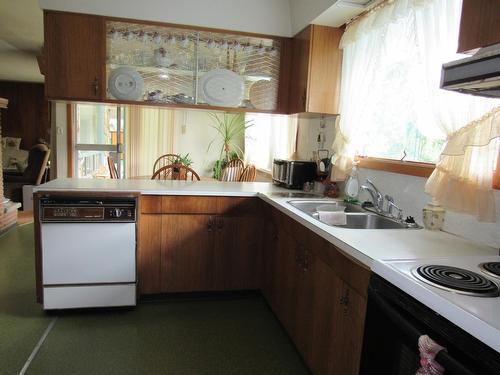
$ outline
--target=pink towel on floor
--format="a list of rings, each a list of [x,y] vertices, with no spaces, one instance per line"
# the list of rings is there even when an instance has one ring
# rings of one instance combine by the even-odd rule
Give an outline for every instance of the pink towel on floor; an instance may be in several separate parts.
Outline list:
[[[445,369],[437,362],[435,360],[436,355],[442,350],[447,350],[438,344],[427,335],[423,335],[419,337],[418,344],[419,349],[420,353],[420,363],[421,367],[417,371],[415,375],[442,375]]]

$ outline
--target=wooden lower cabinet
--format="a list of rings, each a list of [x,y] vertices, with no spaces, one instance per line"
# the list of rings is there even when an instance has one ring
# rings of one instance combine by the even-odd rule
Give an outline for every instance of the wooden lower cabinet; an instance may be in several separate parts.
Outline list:
[[[215,266],[216,288],[220,290],[256,289],[260,288],[260,275],[262,255],[261,257],[261,240],[258,217],[252,215],[244,216],[222,216],[216,216],[215,255],[216,262]]]
[[[287,332],[305,361],[314,374],[358,374],[361,354],[366,306],[366,298],[353,289],[347,282],[340,278],[333,268],[316,254],[310,245],[322,242],[312,240],[307,230],[300,233],[283,230],[271,220],[270,228],[266,233],[267,244],[265,252],[263,292],[269,304]],[[278,221],[284,227],[289,227],[286,222]],[[304,235],[303,243],[296,238]]]
[[[139,294],[155,294],[161,292],[161,252],[162,234],[161,216],[154,214],[141,214],[138,236],[138,254],[137,258],[138,276],[138,284]]]
[[[215,240],[213,225],[215,217],[211,215],[204,215],[166,214],[161,216],[161,272],[161,292],[178,292],[209,291],[215,289],[215,276],[213,271],[215,263],[215,250],[214,246]]]
[[[364,327],[369,270],[354,261],[311,231],[270,206],[259,206],[244,198],[206,198],[195,207],[180,198],[149,198],[142,200],[139,227],[139,289],[141,294],[180,292],[261,289],[270,306],[314,374],[328,374],[351,375],[358,374]],[[190,202],[198,202],[193,197]],[[183,212],[174,213],[176,209]]]
[[[261,248],[261,238],[258,211],[254,200],[245,198],[208,197],[142,196],[141,201],[141,215],[139,221],[138,270],[139,290],[140,295],[158,293],[253,289],[260,288]]]

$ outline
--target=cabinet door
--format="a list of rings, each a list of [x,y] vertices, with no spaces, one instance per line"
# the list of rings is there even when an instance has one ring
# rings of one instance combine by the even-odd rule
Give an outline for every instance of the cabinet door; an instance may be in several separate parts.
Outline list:
[[[161,257],[161,286],[162,292],[182,292],[207,291],[215,289],[214,270],[214,243],[215,237],[214,228],[215,216],[207,215],[201,215],[167,214],[162,216],[161,228],[162,232]]]
[[[260,286],[261,254],[261,240],[259,224],[259,220],[254,216],[221,216],[216,217],[215,261],[216,289],[221,290],[252,289],[258,289]]]
[[[312,25],[310,57],[309,60],[309,72],[306,111],[316,113],[338,114],[339,110],[338,106],[340,91],[342,53],[339,47],[342,31],[338,28],[316,25]]]
[[[289,334],[293,339],[296,335],[295,333],[296,323],[296,315],[297,299],[295,290],[297,286],[299,273],[297,262],[297,244],[291,236],[284,232],[280,231],[273,272],[274,277],[271,289],[271,296],[272,301],[271,305],[277,316]]]
[[[500,24],[498,20],[500,5],[500,0],[463,0],[460,27],[458,49],[458,53],[471,52],[479,48],[495,44],[500,42]]]
[[[46,71],[45,80],[46,96],[50,99],[79,99],[88,100],[103,99],[105,90],[104,72],[106,40],[104,19],[100,17],[78,14],[59,13],[47,11],[44,15],[45,51],[46,55]]]
[[[161,269],[162,219],[162,215],[150,214],[143,214],[140,216],[139,227],[138,250],[138,285],[140,294],[152,294],[161,292],[161,280],[160,275]]]
[[[290,113],[299,113],[307,111],[307,97],[309,68],[310,46],[311,30],[311,26],[309,26],[293,37],[292,43],[292,60],[291,65],[290,88],[289,107]]]
[[[330,359],[328,373],[333,374],[358,374],[363,340],[364,325],[366,312],[366,299],[360,295],[346,283],[342,282],[341,288],[337,289],[333,301],[335,305],[333,319],[334,325],[332,328],[332,341],[333,345],[329,354]]]

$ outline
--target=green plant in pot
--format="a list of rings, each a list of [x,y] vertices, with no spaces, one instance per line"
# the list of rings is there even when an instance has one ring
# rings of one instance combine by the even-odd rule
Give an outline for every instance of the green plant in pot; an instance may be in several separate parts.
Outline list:
[[[188,152],[185,156],[180,155],[174,160],[174,164],[181,164],[187,167],[189,167],[193,164],[192,160],[189,155],[189,153]]]
[[[250,120],[245,120],[244,114],[240,113],[236,115],[226,113],[222,114],[214,113],[208,113],[214,123],[210,125],[218,132],[218,137],[213,139],[208,145],[207,152],[216,143],[220,143],[220,148],[219,159],[215,162],[213,170],[213,177],[219,181],[222,176],[222,170],[230,160],[241,158],[243,155],[243,151],[236,142],[238,138],[244,135],[245,130],[252,126],[254,123]]]

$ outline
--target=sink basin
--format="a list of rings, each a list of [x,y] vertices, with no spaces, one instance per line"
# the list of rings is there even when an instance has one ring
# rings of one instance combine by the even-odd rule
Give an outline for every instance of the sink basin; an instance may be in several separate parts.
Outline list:
[[[390,218],[363,210],[360,206],[346,203],[339,201],[311,200],[293,200],[288,202],[289,204],[314,218],[319,221],[319,217],[318,210],[330,211],[341,210],[344,205],[345,207],[346,219],[346,225],[335,225],[333,226],[341,228],[358,229],[411,229],[420,228],[417,226],[412,226],[397,221]]]
[[[327,211],[331,211],[342,210],[343,207],[345,207],[344,211],[347,213],[352,212],[359,212],[361,213],[365,211],[359,206],[351,204],[346,203],[342,201],[330,200],[292,200],[287,202],[294,207],[312,216],[320,210]]]

